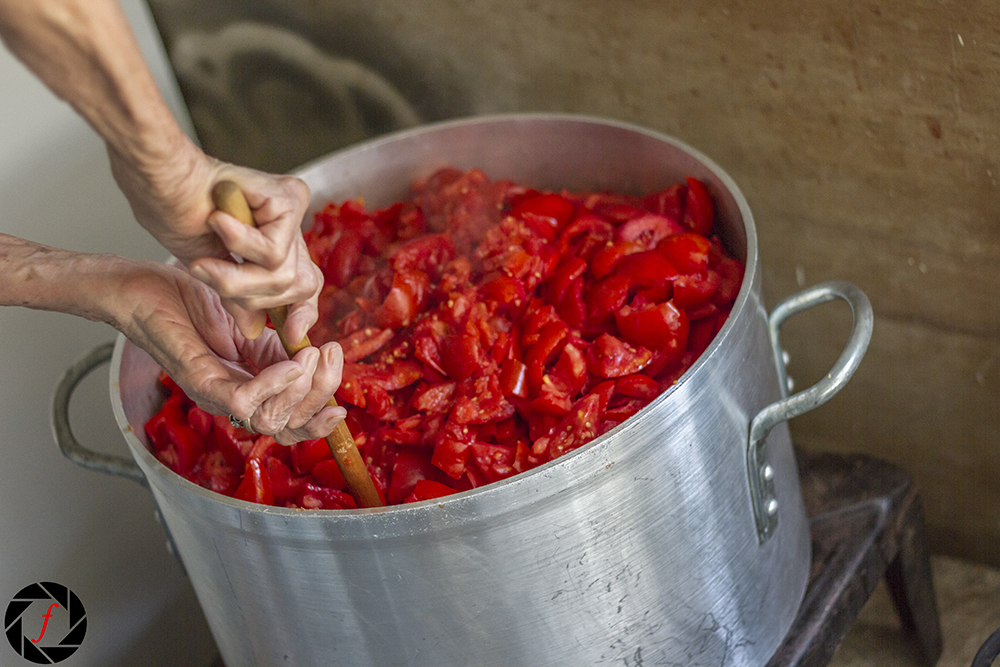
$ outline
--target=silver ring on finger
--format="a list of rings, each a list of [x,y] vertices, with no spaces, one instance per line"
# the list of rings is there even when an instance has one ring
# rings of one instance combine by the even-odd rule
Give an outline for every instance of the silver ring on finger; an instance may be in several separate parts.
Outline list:
[[[239,419],[230,413],[229,418],[230,422],[234,427],[243,429],[247,431],[252,434],[256,433],[251,426],[249,418],[243,419]]]

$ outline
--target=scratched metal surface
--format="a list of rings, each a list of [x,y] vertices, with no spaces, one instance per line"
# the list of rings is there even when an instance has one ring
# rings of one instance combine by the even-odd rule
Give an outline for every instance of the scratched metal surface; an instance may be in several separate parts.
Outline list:
[[[799,606],[809,568],[809,537],[792,448],[784,423],[773,430],[766,447],[775,472],[780,524],[771,540],[758,544],[745,472],[748,423],[759,410],[780,397],[768,338],[752,216],[734,183],[702,155],[668,139],[622,126],[551,117],[480,120],[417,131],[327,158],[302,171],[317,200],[361,195],[374,205],[401,195],[412,177],[441,164],[482,167],[494,178],[509,177],[538,186],[653,189],[689,173],[704,178],[716,197],[728,244],[747,259],[748,273],[730,320],[708,351],[675,387],[626,423],[580,450],[535,470],[476,491],[404,507],[344,512],[297,511],[256,506],[214,495],[170,473],[145,450],[142,427],[157,405],[156,364],[122,338],[118,343],[111,373],[116,415],[176,544],[227,666],[256,665],[498,665],[763,665],[783,638]]]

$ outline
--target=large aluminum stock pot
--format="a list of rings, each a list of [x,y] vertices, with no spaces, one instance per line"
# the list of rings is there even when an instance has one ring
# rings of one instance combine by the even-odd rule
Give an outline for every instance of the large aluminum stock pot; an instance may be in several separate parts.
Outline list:
[[[99,353],[71,370],[58,391],[54,413],[58,439],[69,457],[85,465],[133,477],[148,484],[228,667],[294,665],[398,666],[764,665],[784,637],[802,600],[810,563],[810,539],[786,420],[824,402],[849,379],[866,349],[873,324],[865,295],[847,283],[829,283],[798,294],[768,315],[762,302],[757,240],[750,208],[732,180],[705,156],[669,137],[621,123],[569,116],[515,115],[450,122],[396,134],[320,159],[298,172],[311,187],[315,204],[361,196],[370,207],[405,198],[410,182],[441,166],[480,167],[493,179],[508,178],[540,188],[642,192],[659,190],[689,174],[705,181],[716,200],[720,236],[748,269],[730,318],[711,346],[675,386],[622,425],[569,455],[513,478],[470,492],[401,507],[348,511],[304,511],[259,506],[213,494],[170,472],[148,452],[142,427],[162,401],[153,360],[122,337],[113,347],[111,401],[135,462],[88,452],[72,439],[64,413],[75,382],[99,362]],[[835,297],[848,301],[856,318],[850,341],[834,368],[819,384],[789,398],[776,332],[788,315]]]

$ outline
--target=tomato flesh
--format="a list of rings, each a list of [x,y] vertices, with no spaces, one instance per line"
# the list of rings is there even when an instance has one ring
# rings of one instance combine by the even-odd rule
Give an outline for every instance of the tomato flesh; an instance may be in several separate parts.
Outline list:
[[[577,449],[635,415],[681,377],[721,330],[743,283],[744,266],[712,234],[715,211],[707,186],[694,177],[642,196],[606,192],[578,193],[541,191],[506,181],[491,181],[482,171],[444,168],[414,185],[414,198],[372,211],[356,200],[324,205],[304,235],[312,258],[324,273],[326,284],[320,296],[321,319],[309,334],[314,341],[338,341],[346,359],[337,397],[348,410],[347,422],[378,493],[389,504],[417,502],[476,488],[528,470]],[[349,509],[357,506],[325,440],[310,440],[285,448],[272,439],[233,427],[227,416],[212,416],[196,407],[167,375],[160,374],[166,401],[144,428],[151,451],[169,468],[209,490],[257,503],[317,510]]]

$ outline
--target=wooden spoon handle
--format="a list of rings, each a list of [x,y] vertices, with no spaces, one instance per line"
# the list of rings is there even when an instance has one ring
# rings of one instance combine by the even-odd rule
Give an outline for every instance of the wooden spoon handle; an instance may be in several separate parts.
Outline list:
[[[327,443],[352,495],[360,507],[381,507],[382,503],[371,478],[345,421],[341,421],[326,438]],[[255,226],[251,210],[241,189],[231,181],[221,181],[213,188],[212,195],[215,206],[245,224]],[[307,335],[300,341],[289,341],[284,335],[284,326],[287,315],[287,306],[268,309],[268,314],[289,357],[293,357],[297,352],[312,345]],[[331,397],[327,406],[338,406],[335,398]]]

